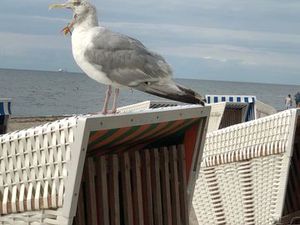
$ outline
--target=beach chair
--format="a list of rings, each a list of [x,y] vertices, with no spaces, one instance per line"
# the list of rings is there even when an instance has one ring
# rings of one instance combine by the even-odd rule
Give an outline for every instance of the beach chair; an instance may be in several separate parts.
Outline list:
[[[211,109],[209,120],[207,133],[223,128],[240,123],[274,114],[278,111],[271,106],[260,101],[256,100],[256,96],[238,96],[210,95],[206,95],[206,100]],[[152,108],[158,108],[174,106],[180,105],[184,105],[183,103],[171,101],[150,100],[118,108],[118,112],[123,113],[138,111]]]
[[[137,224],[169,224],[173,222],[177,224],[189,224],[188,209],[191,205],[195,181],[199,170],[210,107],[204,107],[188,105],[145,110],[124,114],[101,116],[103,115],[70,117],[26,130],[18,131],[0,136],[0,224],[33,225],[39,224],[52,225],[93,225],[124,224],[128,225]]]
[[[215,103],[209,104],[211,107],[211,111],[209,123],[208,128],[208,133],[212,131],[213,131],[227,127],[233,125],[245,122],[246,120],[246,113],[248,108],[248,104],[246,103],[221,102],[219,103]]]
[[[300,166],[300,110],[290,109],[273,115],[232,126],[209,133],[206,140],[201,166],[200,173],[196,184],[193,201],[193,205],[198,221],[199,225],[216,224],[228,224],[233,225],[237,224],[249,225],[296,224],[300,214]]]
[[[0,97],[0,135],[6,133],[7,129],[8,121],[11,114],[11,100],[9,99],[1,99]]]
[[[206,95],[205,97],[208,104],[212,107],[211,111],[210,120],[208,128],[208,132],[220,129],[237,124],[245,122],[264,117],[265,116],[271,115],[277,112],[275,108],[262,102],[257,100],[255,96],[250,96],[236,95],[232,96],[226,95]]]
[[[220,102],[235,103],[242,103],[247,104],[247,109],[243,109],[245,110],[245,116],[244,121],[249,121],[257,118],[256,115],[256,106],[255,104],[256,100],[256,96],[252,96],[236,95],[205,95],[205,98],[208,104],[216,103]],[[240,110],[239,106],[236,110]]]
[[[117,112],[120,113],[136,112],[141,111],[148,109],[153,109],[158,108],[169,107],[173,106],[184,105],[184,103],[177,102],[171,101],[152,100],[151,100],[147,100],[147,101],[140,102],[135,104],[128,105],[121,107],[117,108]]]

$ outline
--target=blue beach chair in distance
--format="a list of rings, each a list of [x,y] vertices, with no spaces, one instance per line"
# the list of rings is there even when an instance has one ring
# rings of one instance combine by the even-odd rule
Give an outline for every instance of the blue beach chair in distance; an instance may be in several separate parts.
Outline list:
[[[11,114],[11,100],[9,99],[4,99],[0,98],[0,134],[2,134],[6,133],[7,129],[8,120]]]

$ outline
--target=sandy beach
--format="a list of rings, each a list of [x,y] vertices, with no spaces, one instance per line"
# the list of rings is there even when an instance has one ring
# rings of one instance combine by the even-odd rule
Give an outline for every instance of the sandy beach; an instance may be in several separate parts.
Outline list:
[[[7,132],[13,132],[13,131],[25,129],[38,126],[41,125],[61,119],[66,117],[68,116],[41,116],[39,117],[13,117],[9,119],[8,125]]]

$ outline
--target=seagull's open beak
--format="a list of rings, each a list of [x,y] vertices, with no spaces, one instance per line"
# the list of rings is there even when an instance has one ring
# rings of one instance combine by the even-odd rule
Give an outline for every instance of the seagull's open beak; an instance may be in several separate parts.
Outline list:
[[[80,5],[80,0],[70,0],[62,4],[53,4],[49,5],[49,9],[60,8],[65,8],[74,10],[74,6],[79,3]],[[72,34],[72,31],[73,27],[76,22],[76,14],[73,15],[73,20],[65,27],[62,30],[62,31],[66,36],[68,33]]]
[[[49,9],[59,8],[63,8],[72,9],[74,5],[72,4],[74,3],[70,1],[62,4],[53,4],[49,5]]]

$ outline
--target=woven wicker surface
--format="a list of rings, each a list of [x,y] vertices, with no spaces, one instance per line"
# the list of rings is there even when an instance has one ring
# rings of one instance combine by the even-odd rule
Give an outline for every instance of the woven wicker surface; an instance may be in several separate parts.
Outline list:
[[[18,224],[7,222],[13,219],[17,221],[21,214],[14,214],[3,216],[6,214],[53,208],[57,209],[63,205],[65,188],[65,180],[68,173],[67,168],[67,164],[70,160],[71,156],[70,146],[73,142],[74,138],[73,133],[74,126],[76,125],[76,117],[69,118],[46,124],[42,126],[15,132],[0,136],[0,167],[1,171],[0,182],[0,212],[2,215],[0,218],[0,224]],[[39,216],[28,213],[28,221],[40,221]],[[48,217],[44,213],[43,216]]]
[[[292,145],[291,142],[294,130],[296,110],[289,110],[253,121],[233,126],[220,130],[208,133],[205,145],[200,172],[196,185],[193,201],[193,204],[199,224],[256,224],[263,225],[272,224],[280,218],[283,206],[284,189],[287,181],[287,174]]]

